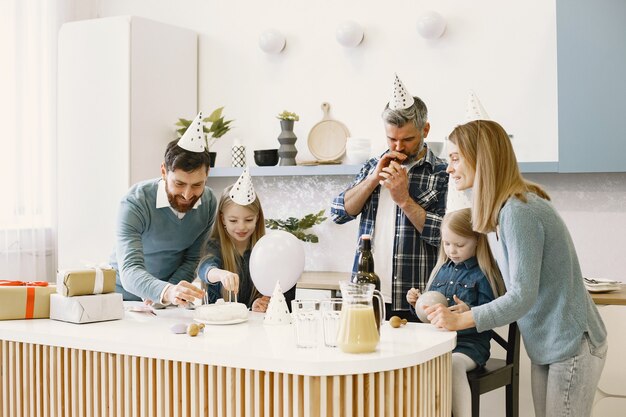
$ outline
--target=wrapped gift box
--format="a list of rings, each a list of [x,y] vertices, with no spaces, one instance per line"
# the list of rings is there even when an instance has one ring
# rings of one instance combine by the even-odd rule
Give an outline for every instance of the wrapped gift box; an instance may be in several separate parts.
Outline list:
[[[123,295],[119,293],[107,293],[109,294],[87,295],[71,297],[65,297],[59,294],[52,294],[50,297],[50,318],[56,320],[64,321],[74,323],[86,323],[97,322],[120,319],[124,317]]]
[[[57,278],[57,285],[58,293],[64,296],[76,296],[96,294],[105,294],[115,292],[116,278],[116,273],[114,269],[96,268],[91,269],[77,270],[67,270],[59,272]]]
[[[92,323],[100,321],[117,320],[124,318],[124,303],[122,299],[122,294],[116,293],[108,293],[110,294],[87,295],[81,295],[74,297],[65,297],[60,294],[52,294],[50,297],[50,319],[65,321],[72,323]]]
[[[41,318],[48,318],[50,313],[50,298],[51,294],[56,292],[56,287],[45,282],[30,283],[17,281],[0,281],[0,320],[24,319]]]

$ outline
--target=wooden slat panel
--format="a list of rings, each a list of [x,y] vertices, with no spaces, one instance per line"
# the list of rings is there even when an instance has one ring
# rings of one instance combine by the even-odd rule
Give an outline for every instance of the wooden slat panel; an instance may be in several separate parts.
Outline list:
[[[266,416],[279,417],[302,416],[394,416],[445,417],[450,416],[451,390],[451,357],[449,353],[424,364],[404,369],[371,374],[322,377],[312,377],[193,364],[22,343],[0,341],[0,409],[3,417],[40,416],[50,417],[107,416],[135,417],[152,416]]]

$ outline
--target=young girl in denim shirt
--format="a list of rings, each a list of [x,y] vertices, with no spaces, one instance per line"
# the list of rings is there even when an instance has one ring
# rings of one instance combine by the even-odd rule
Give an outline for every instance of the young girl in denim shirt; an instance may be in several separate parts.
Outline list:
[[[472,231],[471,212],[469,208],[446,213],[441,224],[441,244],[438,261],[431,275],[426,290],[439,292],[446,296],[450,311],[461,313],[471,308],[491,301],[504,292],[504,285],[499,271],[489,249],[486,236]],[[478,333],[475,327],[457,332],[457,344],[452,354],[452,412],[455,417],[469,417],[471,413],[471,393],[466,373],[485,364],[490,354],[491,331]],[[413,313],[416,302],[420,295],[420,290],[413,288],[407,292],[406,297]]]

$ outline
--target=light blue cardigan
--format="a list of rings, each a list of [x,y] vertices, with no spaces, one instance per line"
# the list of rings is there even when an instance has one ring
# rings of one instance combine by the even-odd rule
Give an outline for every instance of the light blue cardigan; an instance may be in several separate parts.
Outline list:
[[[477,330],[483,331],[517,321],[528,354],[532,362],[538,364],[550,364],[573,356],[577,353],[584,333],[588,333],[591,342],[595,347],[606,341],[606,329],[592,300],[584,286],[583,279],[573,242],[564,222],[550,202],[528,192],[526,204],[516,198],[510,198],[499,212],[499,226],[497,232],[489,234],[489,243],[500,268],[507,288],[506,294],[489,303],[472,308]]]

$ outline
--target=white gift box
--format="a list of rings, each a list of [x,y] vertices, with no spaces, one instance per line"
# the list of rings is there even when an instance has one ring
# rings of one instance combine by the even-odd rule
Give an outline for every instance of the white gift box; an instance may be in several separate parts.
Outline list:
[[[109,294],[88,295],[69,297],[65,297],[59,294],[51,294],[50,299],[50,318],[52,319],[74,323],[87,323],[121,319],[124,317],[123,295],[119,293],[107,293]]]

